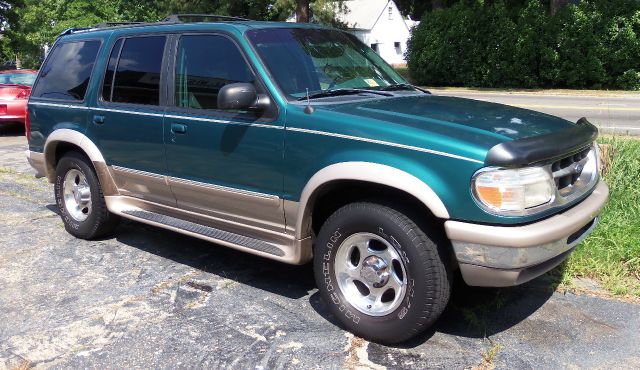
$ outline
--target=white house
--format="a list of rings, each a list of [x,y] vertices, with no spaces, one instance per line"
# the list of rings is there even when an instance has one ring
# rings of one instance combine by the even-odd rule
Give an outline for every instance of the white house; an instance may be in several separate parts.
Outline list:
[[[363,42],[368,45],[374,50],[388,63],[392,65],[406,65],[404,54],[406,50],[411,28],[419,23],[403,17],[393,0],[349,0],[344,2],[345,11],[338,11],[336,17],[342,22],[348,25],[348,29]],[[296,18],[294,13],[287,21],[294,22]]]
[[[406,50],[411,28],[419,23],[403,17],[393,0],[351,0],[343,2],[349,11],[337,13],[337,18],[348,25],[349,29],[362,41],[373,49],[388,63],[394,65],[406,65],[404,54]]]

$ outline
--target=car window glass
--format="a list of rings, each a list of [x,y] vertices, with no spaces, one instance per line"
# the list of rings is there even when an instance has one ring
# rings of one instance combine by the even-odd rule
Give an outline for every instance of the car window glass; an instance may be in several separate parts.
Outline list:
[[[27,86],[31,86],[35,80],[36,74],[34,73],[0,73],[0,84],[18,84]]]
[[[352,35],[338,30],[297,28],[255,29],[247,31],[247,35],[282,91],[292,98],[302,98],[307,92],[314,92],[345,88],[352,88],[378,90],[391,85],[407,82],[375,52]]]
[[[187,35],[180,38],[176,59],[175,80],[175,92],[176,106],[184,108],[205,109],[216,109],[218,92],[226,84],[241,82],[253,83],[255,79],[253,74],[240,51],[234,43],[226,37],[213,35]]]
[[[83,101],[91,74],[91,73],[100,45],[100,41],[80,41],[78,42],[68,42],[57,45],[51,52],[51,55],[43,67],[38,81],[32,94],[33,97],[78,101]]]
[[[114,44],[108,63],[107,68],[105,72],[103,83],[102,96],[103,100],[110,101],[112,97],[112,93],[113,79],[115,75],[115,70],[117,63],[118,56],[122,45],[122,39],[120,39]]]
[[[160,75],[165,43],[165,36],[155,36],[151,37],[137,37],[127,38],[124,42],[117,65],[111,101],[116,102],[130,103],[152,105],[159,105],[160,93]]]

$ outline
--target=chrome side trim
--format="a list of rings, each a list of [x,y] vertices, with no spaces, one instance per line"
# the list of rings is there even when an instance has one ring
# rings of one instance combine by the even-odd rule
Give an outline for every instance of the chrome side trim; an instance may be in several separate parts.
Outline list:
[[[67,104],[55,103],[51,103],[35,101],[31,101],[27,104],[30,105],[35,105],[44,106],[57,107],[71,109],[89,110],[90,108],[86,106],[81,105]]]
[[[164,179],[166,177],[164,176],[159,174],[138,170],[132,169],[124,167],[114,165],[110,167],[116,171],[143,176],[147,176],[148,177]]]
[[[115,181],[120,194],[144,199],[164,204],[176,205],[176,201],[173,193],[167,181],[165,176],[159,174],[138,170],[117,166],[110,166],[110,172]]]
[[[282,208],[282,199],[275,195],[261,193],[252,191],[168,176],[117,166],[111,166],[111,172],[116,181],[119,193],[123,195],[143,199],[161,204],[179,207],[180,209],[226,220],[229,224],[238,225],[279,233],[285,230],[284,210]]]
[[[256,192],[251,191],[242,189],[226,187],[224,186],[200,182],[192,180],[185,179],[173,177],[167,177],[169,183],[173,182],[191,186],[204,188],[217,191],[235,193],[235,194],[244,195],[251,197],[263,198],[263,199],[272,201],[277,204],[280,198],[278,196]]]
[[[260,193],[242,189],[233,188],[184,179],[169,177],[167,181],[175,196],[177,206],[182,209],[226,220],[226,221],[244,225],[261,230],[268,230],[278,233],[284,232],[285,228],[284,210],[282,208],[282,199],[274,195]]]
[[[195,117],[175,115],[167,114],[164,118],[175,119],[182,119],[196,121],[217,123],[237,125],[256,127],[262,128],[279,129],[284,129],[284,127],[282,126],[271,125],[254,123],[246,123],[242,122],[225,120],[205,118],[203,117]]]
[[[385,141],[360,137],[335,133],[326,132],[292,127],[287,127],[287,130],[297,132],[320,135],[345,139],[365,142],[388,146],[432,154],[442,156],[459,159],[475,163],[483,164],[484,162],[479,160],[444,152],[418,147]]]
[[[94,107],[93,110],[98,111],[117,113],[131,114],[145,116],[159,117],[163,117],[165,115],[162,113],[153,113],[145,112],[130,110],[126,110],[107,108]]]
[[[353,180],[385,185],[406,192],[421,201],[437,218],[449,219],[449,213],[437,194],[423,181],[408,173],[393,167],[376,163],[364,162],[342,162],[325,167],[312,176],[305,186],[302,192],[297,213],[289,210],[288,214],[296,217],[295,228],[296,239],[302,239],[311,235],[311,216],[318,189],[330,182],[337,180]]]

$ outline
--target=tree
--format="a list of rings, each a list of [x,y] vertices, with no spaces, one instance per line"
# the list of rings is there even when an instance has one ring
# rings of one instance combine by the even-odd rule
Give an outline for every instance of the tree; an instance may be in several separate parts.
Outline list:
[[[558,11],[564,7],[569,3],[569,0],[550,0],[549,7],[550,14],[553,15],[557,14]]]
[[[301,22],[308,23],[310,20],[310,5],[309,0],[297,0],[296,3],[296,22]]]

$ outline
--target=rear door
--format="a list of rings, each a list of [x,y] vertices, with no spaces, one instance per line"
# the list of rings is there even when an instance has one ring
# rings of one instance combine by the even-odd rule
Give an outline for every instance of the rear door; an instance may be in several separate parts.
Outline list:
[[[266,92],[241,50],[232,37],[222,34],[185,34],[180,36],[175,45],[169,96],[170,105],[165,116],[165,136],[169,182],[180,207],[216,217],[230,227],[241,224],[253,226],[262,230],[284,232],[284,213],[282,209],[282,166],[284,137],[283,123],[277,117],[277,112],[228,111],[217,109],[217,98],[220,88],[227,84],[239,82],[253,83],[259,92]]]
[[[89,137],[95,140],[111,170],[121,194],[166,204],[175,204],[175,200],[163,176],[166,170],[164,151],[163,125],[164,99],[161,88],[165,82],[165,74],[161,73],[166,63],[165,46],[169,37],[165,35],[135,35],[119,38],[113,42],[96,107],[92,108],[89,126]]]

